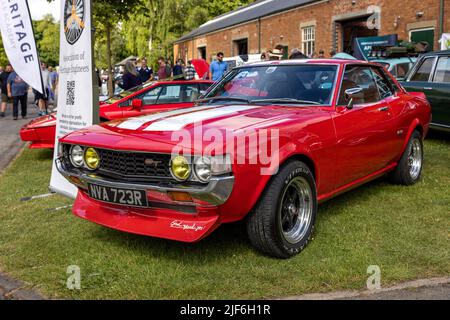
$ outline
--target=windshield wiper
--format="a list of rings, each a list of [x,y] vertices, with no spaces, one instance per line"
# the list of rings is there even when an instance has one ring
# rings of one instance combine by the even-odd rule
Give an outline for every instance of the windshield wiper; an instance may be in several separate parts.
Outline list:
[[[314,101],[306,100],[301,100],[289,98],[275,98],[273,99],[262,99],[252,100],[249,102],[253,104],[258,103],[276,103],[278,102],[286,104],[305,104],[318,105],[322,105],[319,103]]]
[[[243,102],[249,104],[251,103],[251,101],[247,99],[243,98],[231,97],[222,97],[218,96],[220,97],[214,97],[196,100],[195,102],[198,103],[212,102],[219,101],[230,101]]]

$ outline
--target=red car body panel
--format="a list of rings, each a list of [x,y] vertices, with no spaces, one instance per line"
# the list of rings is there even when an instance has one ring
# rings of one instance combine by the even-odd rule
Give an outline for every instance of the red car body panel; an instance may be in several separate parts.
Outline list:
[[[223,133],[232,131],[234,140],[249,128],[258,131],[265,129],[279,129],[279,159],[268,167],[275,173],[282,164],[293,157],[301,159],[313,169],[316,182],[318,201],[324,201],[393,170],[400,158],[413,131],[417,129],[425,136],[431,119],[431,110],[427,101],[419,95],[411,95],[401,89],[394,96],[364,108],[349,109],[336,106],[339,90],[335,90],[331,106],[295,107],[273,105],[269,106],[257,106],[203,121],[201,127],[202,131],[217,130]],[[111,204],[105,204],[90,198],[81,188],[73,208],[73,213],[80,217],[111,228],[134,233],[189,242],[198,241],[206,236],[221,224],[241,220],[252,210],[272,176],[261,174],[260,165],[240,164],[233,160],[232,173],[234,179],[233,188],[225,203],[215,206],[197,204],[195,214],[189,215],[170,209],[137,209]],[[65,144],[75,144],[115,150],[170,154],[173,150],[172,131],[146,131],[151,124],[144,121],[140,127],[134,130],[122,129],[121,125],[125,120],[120,120],[91,127],[71,134],[60,140]],[[187,142],[183,146],[192,154],[201,154],[212,142],[201,139]],[[338,78],[342,78],[343,69],[348,64],[355,64],[355,61],[335,60],[318,60],[305,63],[320,63],[335,64],[339,66]],[[195,136],[196,125],[192,123],[185,126],[183,130]],[[389,112],[379,112],[384,107],[389,107]],[[226,150],[227,141],[223,141],[222,149]],[[196,111],[187,111],[195,117]],[[210,108],[226,108],[217,105]]]
[[[142,109],[138,110],[131,106],[127,107],[121,107],[120,105],[122,102],[134,97],[138,96],[160,85],[175,84],[184,84],[195,83],[211,85],[214,82],[201,80],[197,80],[193,81],[160,81],[138,91],[111,104],[104,103],[100,103],[99,112],[100,119],[105,120],[109,120],[133,117],[151,113],[155,113],[168,110],[188,107],[193,105],[193,103],[176,103],[152,105],[144,105]],[[56,128],[56,113],[47,116],[43,116],[33,120],[21,129],[20,133],[21,141],[30,142],[30,149],[47,148],[53,149],[54,147]]]

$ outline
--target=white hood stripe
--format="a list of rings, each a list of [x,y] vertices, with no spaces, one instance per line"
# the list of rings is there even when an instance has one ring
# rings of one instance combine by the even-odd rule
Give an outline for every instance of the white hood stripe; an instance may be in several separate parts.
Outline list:
[[[213,106],[204,106],[202,107],[198,107],[184,108],[163,112],[158,113],[140,117],[132,118],[121,123],[117,128],[124,129],[135,130],[148,123],[152,121],[159,120],[167,117],[180,115],[186,113],[198,110],[203,110],[213,108]]]
[[[173,131],[180,130],[187,126],[187,125],[192,124],[206,120],[224,116],[232,114],[237,112],[244,111],[257,108],[256,106],[229,106],[225,107],[217,107],[209,110],[205,110],[197,112],[193,112],[171,117],[158,121],[154,122],[143,130],[146,131]]]

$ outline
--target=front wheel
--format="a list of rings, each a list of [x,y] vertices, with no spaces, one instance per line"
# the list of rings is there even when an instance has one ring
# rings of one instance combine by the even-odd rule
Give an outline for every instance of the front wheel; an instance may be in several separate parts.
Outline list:
[[[393,183],[405,185],[413,185],[419,181],[422,173],[423,165],[423,143],[422,138],[419,132],[415,131],[412,135],[409,141],[405,151],[400,160],[395,170],[391,175],[391,179]]]
[[[247,231],[251,242],[255,248],[265,254],[278,258],[286,259],[295,255],[302,251],[309,241],[313,233],[317,212],[317,202],[316,187],[314,177],[309,167],[301,161],[290,161],[282,167],[280,171],[271,181],[264,192],[255,208],[248,218],[247,223]]]

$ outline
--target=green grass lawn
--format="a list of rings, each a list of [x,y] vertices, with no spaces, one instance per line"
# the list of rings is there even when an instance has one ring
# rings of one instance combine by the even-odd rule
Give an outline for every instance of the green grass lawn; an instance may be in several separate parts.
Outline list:
[[[69,209],[58,211],[47,210],[70,204],[70,200],[57,196],[20,203],[22,197],[47,193],[52,152],[26,150],[0,179],[0,269],[24,281],[31,287],[51,298],[100,299],[106,298],[193,299],[265,298],[295,295],[312,292],[365,288],[368,265],[380,265],[382,274],[382,287],[413,279],[450,275],[450,137],[426,140],[426,155],[423,182],[411,187],[392,186],[384,179],[380,179],[328,202],[320,207],[316,232],[313,240],[303,253],[290,260],[277,260],[265,257],[254,251],[247,240],[244,223],[223,226],[202,242],[190,245],[158,239],[132,235],[104,228],[72,216]],[[67,268],[70,264],[81,267],[82,290],[72,292],[66,288]]]

